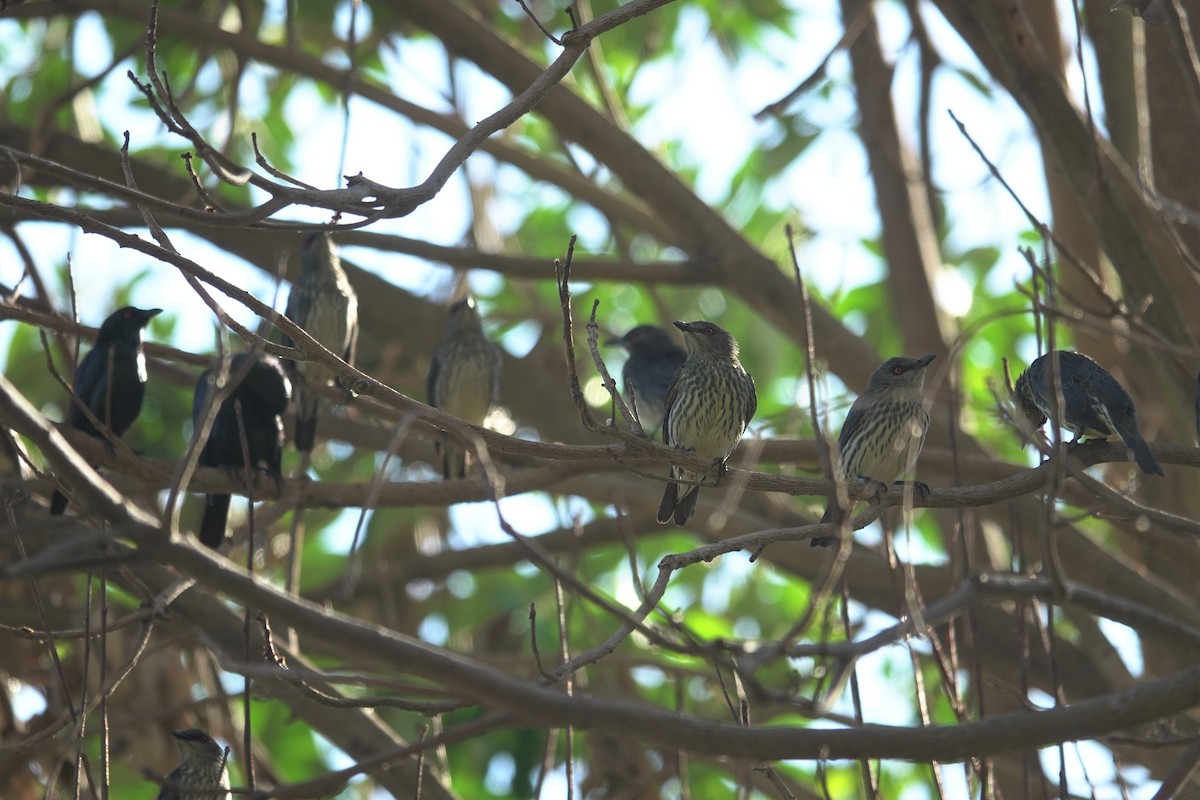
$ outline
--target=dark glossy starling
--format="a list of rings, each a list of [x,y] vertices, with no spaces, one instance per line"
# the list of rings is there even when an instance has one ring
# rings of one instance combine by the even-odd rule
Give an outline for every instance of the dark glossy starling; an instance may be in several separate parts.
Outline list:
[[[666,394],[676,373],[687,358],[685,350],[676,345],[667,332],[655,326],[641,325],[632,329],[622,337],[610,340],[607,344],[623,346],[630,355],[623,368],[623,380],[628,394],[632,394],[643,430],[653,437],[662,424]]]
[[[198,462],[202,466],[241,470],[244,462],[240,429],[244,427],[251,466],[281,480],[281,454],[284,443],[283,415],[290,399],[290,384],[278,359],[267,355],[242,355],[231,357],[228,369],[228,381],[238,381],[218,410]],[[216,550],[224,540],[230,495],[207,495],[199,533],[200,542]],[[197,384],[193,406],[193,420],[198,429],[218,369],[214,366],[202,374]],[[242,423],[239,427],[238,407]]]
[[[664,405],[663,436],[664,443],[714,461],[723,471],[725,459],[740,440],[757,408],[757,401],[754,381],[740,364],[738,345],[734,337],[714,323],[706,321],[684,322],[675,321],[673,325],[683,332],[687,358],[668,389]],[[682,526],[694,515],[699,492],[699,485],[686,485],[682,487],[673,480],[701,481],[706,475],[673,466],[657,516],[658,523],[674,522]]]
[[[1115,378],[1094,360],[1078,352],[1058,350],[1059,377],[1062,393],[1061,414],[1063,427],[1075,433],[1072,445],[1085,435],[1104,437],[1118,434],[1132,453],[1144,474],[1164,475],[1162,469],[1140,433],[1133,400]],[[1037,358],[1018,378],[1015,385],[1017,403],[1028,420],[1036,427],[1041,426],[1053,412],[1053,384],[1049,354]]]
[[[930,355],[917,359],[898,357],[887,360],[870,375],[866,389],[852,404],[839,435],[835,466],[835,477],[847,485],[861,478],[887,484],[904,474],[911,473],[924,444],[930,422],[930,415],[922,394],[926,368],[935,356]],[[840,523],[850,509],[844,509],[835,501],[829,504],[821,521]],[[819,536],[810,540],[811,546],[830,546],[837,538],[833,536]]]
[[[163,310],[124,307],[111,314],[101,325],[94,348],[80,361],[73,383],[74,393],[99,421],[108,427],[117,438],[123,436],[140,413],[144,398],[147,375],[143,344],[143,331],[151,319]],[[65,423],[70,427],[96,437],[103,436],[75,401],[70,400]],[[61,515],[67,507],[68,497],[55,490],[50,507],[51,514]]]
[[[358,332],[358,301],[343,269],[334,243],[329,233],[317,232],[306,235],[300,251],[300,276],[293,285],[286,309],[286,316],[309,333],[312,337],[349,364],[354,365]],[[300,452],[311,452],[314,444],[317,420],[321,405],[320,397],[308,387],[333,384],[335,377],[324,367],[312,362],[299,362],[288,360],[286,364],[289,374],[295,382],[296,419],[295,444]],[[284,336],[284,343],[291,346],[291,339]]]
[[[1133,16],[1139,17],[1145,21],[1157,25],[1166,25],[1170,19],[1165,7],[1168,0],[1116,0],[1110,8],[1111,13],[1128,6]]]
[[[482,425],[499,396],[501,367],[501,355],[498,347],[486,337],[473,301],[470,297],[451,305],[445,336],[434,351],[427,382],[428,399],[430,405],[475,425]],[[443,474],[446,479],[466,477],[466,450],[456,441],[448,438],[439,447],[443,462]]]
[[[156,800],[227,800],[230,796],[227,791],[220,791],[218,787],[228,790],[230,786],[224,749],[203,730],[194,728],[175,731],[171,734],[176,738],[181,760],[179,766],[171,772],[167,779],[172,786],[162,785]],[[197,789],[209,788],[217,790],[209,792],[191,791],[171,786],[187,787]]]

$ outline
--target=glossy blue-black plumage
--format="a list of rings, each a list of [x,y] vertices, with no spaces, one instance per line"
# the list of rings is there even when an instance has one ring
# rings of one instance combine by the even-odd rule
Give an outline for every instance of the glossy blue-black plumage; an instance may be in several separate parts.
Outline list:
[[[1093,432],[1102,436],[1119,435],[1134,456],[1136,462],[1145,474],[1163,475],[1162,469],[1140,433],[1133,400],[1116,379],[1093,359],[1073,351],[1057,351],[1062,400],[1059,416],[1063,426],[1075,434],[1075,441]],[[1036,426],[1043,424],[1054,412],[1053,387],[1050,356],[1056,354],[1047,354],[1038,358],[1018,378],[1014,387],[1018,404],[1029,421]]]
[[[676,374],[687,358],[685,350],[676,344],[665,330],[651,325],[639,325],[619,338],[611,340],[608,344],[623,346],[629,354],[622,373],[623,382],[631,389],[640,423],[647,433],[653,435],[661,427],[667,392]]]
[[[241,469],[245,464],[241,434],[244,427],[251,467],[278,479],[281,475],[281,455],[284,442],[283,415],[290,399],[291,387],[279,361],[268,355],[236,355],[231,358],[228,368],[228,380],[237,382],[236,386],[225,398],[214,418],[211,430],[199,457],[199,465],[229,469]],[[215,550],[224,541],[230,495],[206,495],[205,508],[199,531],[200,541]],[[209,368],[199,379],[193,401],[193,421],[199,427],[210,392],[214,391],[213,380],[216,368]],[[241,426],[237,416],[240,404]]]
[[[111,314],[100,327],[94,348],[79,362],[73,383],[73,392],[100,423],[109,428],[114,436],[121,437],[131,426],[141,411],[145,393],[146,372],[142,341],[144,327],[162,310],[124,307]],[[90,418],[76,402],[70,401],[65,422],[70,427],[92,436],[102,435]],[[56,490],[51,500],[51,514],[62,514],[68,503],[67,496]]]

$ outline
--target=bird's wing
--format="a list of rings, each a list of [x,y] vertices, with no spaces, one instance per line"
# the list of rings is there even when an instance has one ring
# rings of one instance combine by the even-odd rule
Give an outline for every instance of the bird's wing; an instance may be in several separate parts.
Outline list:
[[[440,347],[434,351],[427,379],[427,403],[432,406],[437,407],[436,388],[438,377],[440,370]]]
[[[866,420],[866,410],[867,404],[861,401],[861,396],[852,405],[848,413],[838,438],[838,450],[843,452],[849,442]]]
[[[500,387],[500,382],[502,370],[502,355],[499,346],[494,343],[489,341],[490,349],[492,356],[492,379],[491,392],[489,404],[494,406],[499,401]]]
[[[752,376],[746,373],[746,377],[750,390],[750,394],[745,409],[743,420],[743,429],[748,426],[755,414],[757,409],[757,398],[755,384]]]
[[[682,369],[677,371],[667,391],[664,401],[664,411],[661,426],[662,436],[664,444],[668,445],[672,445],[670,430],[670,418],[672,409],[678,393],[679,379]]]
[[[106,347],[99,347],[92,349],[82,360],[78,366],[73,384],[73,391],[85,405],[104,422],[103,406],[107,382],[105,378],[108,370],[107,357],[110,349]],[[68,421],[72,427],[88,429],[92,428],[85,413],[72,401],[68,413]]]

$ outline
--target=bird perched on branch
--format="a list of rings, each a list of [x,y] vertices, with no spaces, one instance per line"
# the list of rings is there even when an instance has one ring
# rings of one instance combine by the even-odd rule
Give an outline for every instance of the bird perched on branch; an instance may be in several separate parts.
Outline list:
[[[427,381],[428,400],[430,405],[478,426],[482,425],[499,397],[501,366],[500,349],[486,337],[473,300],[468,297],[451,305],[445,335],[434,352]],[[466,449],[458,442],[448,438],[439,447],[443,464],[443,474],[446,479],[466,477]]]
[[[73,383],[74,398],[70,401],[65,423],[70,427],[95,437],[103,436],[79,404],[83,404],[99,422],[119,438],[129,429],[139,414],[143,404],[147,374],[143,345],[143,330],[162,309],[140,309],[129,306],[117,310],[106,319],[99,330],[95,345],[79,364]],[[68,504],[68,497],[56,489],[51,500],[50,513],[56,515],[63,514]]]
[[[1018,378],[1014,387],[1018,406],[1032,425],[1039,427],[1054,414],[1054,391],[1051,356],[1057,356],[1059,381],[1062,393],[1058,416],[1062,426],[1075,434],[1072,444],[1077,443],[1084,435],[1106,437],[1117,433],[1131,452],[1142,472],[1148,475],[1164,475],[1163,470],[1140,433],[1134,401],[1116,379],[1094,360],[1078,352],[1062,350],[1038,357]]]
[[[284,443],[283,415],[290,399],[291,386],[278,359],[270,355],[234,355],[229,361],[226,380],[227,393],[216,412],[198,462],[202,466],[241,470],[245,464],[243,445],[248,453],[251,469],[264,471],[277,480],[281,480],[281,454]],[[200,542],[216,550],[224,540],[230,496],[226,494],[208,494],[205,499],[205,507],[199,531]],[[217,398],[218,367],[214,366],[201,375],[196,388],[193,405],[193,421],[198,432],[205,416],[210,397]]]
[[[644,431],[653,437],[662,424],[666,394],[676,373],[687,358],[685,350],[676,345],[667,332],[655,326],[639,325],[620,337],[609,340],[606,344],[623,346],[630,355],[623,368],[623,381],[626,387],[626,393],[632,395],[638,417]]]
[[[230,785],[226,764],[226,751],[202,729],[173,730],[172,735],[176,738],[181,759],[178,767],[170,773],[167,780],[170,785],[162,785],[156,800],[227,800],[230,796],[228,792]],[[206,788],[214,789],[210,792],[192,791]]]
[[[352,366],[355,360],[358,331],[358,301],[343,269],[333,240],[328,232],[314,232],[305,237],[300,252],[300,275],[292,287],[285,314],[317,341]],[[295,445],[300,452],[309,453],[314,446],[317,421],[322,401],[311,387],[334,384],[335,377],[328,369],[315,363],[289,360],[285,363],[289,374],[295,383],[296,418]],[[285,336],[284,344],[294,346],[292,340]]]
[[[896,357],[883,362],[869,377],[867,387],[852,405],[840,432],[833,467],[835,480],[843,486],[859,479],[874,481],[883,486],[912,471],[923,446],[930,423],[930,415],[922,394],[926,367],[935,359],[933,354],[916,359]],[[821,521],[840,524],[853,506],[842,508],[839,490],[829,503]],[[819,536],[810,540],[810,545],[827,547],[836,540],[836,536]],[[924,484],[917,484],[920,491],[928,491]]]
[[[740,364],[738,344],[732,335],[714,323],[706,321],[683,322],[677,321],[673,325],[684,333],[686,360],[677,372],[667,392],[664,404],[663,431],[664,443],[714,461],[718,476],[724,472],[724,461],[740,440],[758,407],[754,381]],[[701,482],[706,474],[672,466],[657,518],[659,524],[674,520],[681,527],[694,515],[699,492],[699,485],[680,486],[676,480]]]

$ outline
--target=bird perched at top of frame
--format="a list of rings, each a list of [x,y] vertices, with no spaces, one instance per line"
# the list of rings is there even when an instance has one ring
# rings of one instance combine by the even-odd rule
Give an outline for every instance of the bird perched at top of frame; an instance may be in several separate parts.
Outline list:
[[[229,469],[242,469],[245,463],[242,438],[243,430],[251,468],[264,471],[277,480],[281,480],[281,456],[284,443],[283,415],[290,399],[291,386],[278,359],[268,355],[239,354],[229,359],[227,381],[236,383],[218,408],[198,461],[199,465]],[[210,494],[205,496],[205,506],[199,530],[199,539],[208,547],[215,549],[224,541],[230,496],[226,494]],[[217,367],[211,367],[199,377],[193,403],[193,419],[196,430],[200,428],[210,396],[214,396]]]
[[[720,476],[724,469],[724,461],[740,440],[758,407],[754,381],[739,362],[739,346],[733,336],[713,322],[700,320],[688,323],[677,321],[672,324],[683,332],[687,356],[670,385],[664,402],[663,442],[714,462]],[[673,521],[682,527],[694,515],[699,493],[699,485],[680,486],[675,480],[702,481],[704,474],[673,466],[657,515],[658,523]]]
[[[923,446],[930,423],[930,415],[923,396],[925,369],[934,359],[934,354],[915,359],[900,357],[890,358],[872,372],[866,388],[852,404],[839,435],[834,462],[834,479],[844,485],[861,478],[886,484],[912,471]],[[852,507],[842,508],[838,491],[828,505],[821,521],[840,524]],[[836,536],[818,536],[810,540],[810,546],[828,546],[836,540]]]
[[[119,438],[125,434],[140,413],[144,400],[147,372],[143,346],[144,329],[163,309],[143,309],[127,306],[112,313],[100,327],[94,347],[80,362],[73,381],[73,391],[79,402],[72,399],[67,410],[66,425],[96,438],[103,436],[79,405],[83,404],[99,422]],[[68,505],[68,497],[57,489],[51,499],[50,514],[61,515]]]
[[[473,299],[468,297],[451,304],[445,335],[434,351],[427,380],[428,401],[430,405],[480,427],[499,398],[502,357],[499,348],[486,337]],[[448,438],[438,445],[442,460],[444,479],[463,478],[467,473],[466,449],[458,442]]]
[[[335,243],[328,232],[313,232],[304,237],[300,252],[300,275],[293,285],[284,314],[317,341],[349,364],[354,366],[359,328],[357,297],[342,267]],[[314,445],[318,415],[322,405],[321,400],[311,387],[334,384],[334,377],[327,368],[313,362],[288,360],[285,365],[293,382],[296,409],[295,446],[302,453],[310,453]],[[285,336],[284,345],[293,346],[292,340]]]
[[[686,351],[677,345],[663,329],[649,325],[639,325],[630,330],[624,336],[608,340],[607,345],[621,345],[630,354],[624,365],[622,375],[627,394],[632,395],[638,418],[644,431],[651,436],[655,435],[662,423],[666,394],[676,373],[687,358]]]
[[[180,765],[168,775],[167,781],[174,786],[162,785],[156,800],[227,800],[229,793],[221,790],[207,792],[189,791],[189,789],[230,789],[230,783],[224,750],[205,730],[195,728],[171,732],[177,741],[180,757]]]
[[[1094,360],[1078,352],[1061,350],[1038,357],[1018,378],[1014,387],[1017,405],[1032,425],[1039,427],[1054,414],[1054,396],[1051,356],[1057,356],[1059,380],[1062,394],[1058,417],[1062,426],[1075,434],[1072,444],[1084,436],[1096,434],[1103,438],[1117,433],[1129,449],[1142,472],[1148,475],[1164,475],[1163,470],[1140,433],[1134,402],[1128,393],[1112,375]]]

